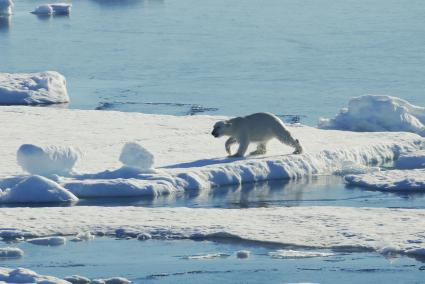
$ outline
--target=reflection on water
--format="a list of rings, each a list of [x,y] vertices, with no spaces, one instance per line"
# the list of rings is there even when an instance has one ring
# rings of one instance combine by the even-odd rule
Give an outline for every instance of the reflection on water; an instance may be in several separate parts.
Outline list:
[[[173,194],[156,197],[151,196],[139,197],[112,197],[81,199],[75,204],[4,204],[0,207],[29,206],[35,207],[40,206],[134,206],[159,207],[163,206],[174,207],[184,206],[189,207],[243,208],[285,206],[337,206],[360,207],[413,208],[425,208],[425,194],[418,192],[386,192],[370,190],[358,187],[347,187],[342,177],[334,176],[314,176],[296,180],[276,180],[263,182],[213,188],[209,190],[189,190]],[[0,182],[0,188],[6,188],[17,182],[12,179],[5,179]]]
[[[0,15],[0,32],[8,32],[11,26],[11,16],[9,15]]]
[[[75,206],[135,206],[158,207],[164,206],[173,207],[183,206],[188,207],[246,208],[259,207],[288,206],[339,206],[362,207],[390,207],[413,208],[425,208],[425,195],[420,193],[392,193],[366,190],[361,188],[348,188],[341,177],[333,176],[308,177],[298,180],[279,180],[215,188],[208,190],[189,190],[185,192],[156,197],[138,197],[106,198],[81,199]],[[29,206],[22,204],[18,206]]]

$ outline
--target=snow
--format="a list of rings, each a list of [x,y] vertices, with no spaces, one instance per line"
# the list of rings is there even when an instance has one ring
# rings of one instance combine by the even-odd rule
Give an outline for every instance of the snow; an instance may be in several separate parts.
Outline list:
[[[35,238],[27,240],[27,242],[28,242],[35,245],[52,246],[58,246],[63,245],[66,243],[66,239],[63,237],[57,236],[53,236],[55,237],[47,237]]]
[[[209,134],[215,122],[226,118],[210,116],[182,117],[159,115],[152,115],[137,113],[107,112],[45,108],[32,108],[13,106],[2,106],[0,110],[0,119],[6,127],[0,132],[0,138],[3,143],[0,164],[0,188],[11,188],[20,181],[23,174],[20,164],[28,171],[40,173],[55,181],[71,193],[80,198],[87,198],[121,196],[156,196],[192,190],[202,190],[225,185],[239,185],[243,183],[262,181],[273,179],[296,179],[311,175],[363,173],[378,169],[365,167],[374,164],[381,164],[395,159],[404,153],[418,151],[424,148],[425,139],[413,133],[361,133],[319,129],[306,126],[288,126],[289,130],[302,141],[306,154],[298,155],[291,155],[291,149],[277,141],[270,141],[269,152],[265,155],[242,158],[228,158],[224,149],[224,140],[214,138]],[[152,168],[154,155],[155,171],[140,170],[142,168]],[[23,147],[18,153],[19,164],[16,163],[16,151],[19,147]],[[119,161],[120,155],[124,165]]]
[[[21,249],[13,247],[9,247],[1,248],[0,246],[0,259],[5,258],[21,258],[24,254],[24,253]]]
[[[395,97],[379,95],[365,95],[360,97],[352,98],[348,104],[348,108],[343,108],[333,119],[320,119],[318,127],[324,129],[335,129],[355,131],[404,131],[416,133],[425,137],[425,108],[413,105],[406,101]]]
[[[112,278],[104,279],[105,284],[128,284],[132,282],[127,279],[123,277],[114,277]]]
[[[366,174],[352,175],[348,175],[344,177],[345,181],[350,185],[355,186],[359,186],[378,190],[395,191],[425,191],[425,169],[414,169],[412,170],[390,170]]]
[[[120,155],[119,159],[125,166],[132,167],[138,169],[142,171],[152,171],[153,166],[154,162],[154,157],[149,151],[144,148],[138,143],[131,142],[125,144]]]
[[[34,202],[38,203],[51,202],[73,202],[78,201],[78,198],[60,185],[53,181],[41,176],[34,175],[34,176],[25,177],[13,187],[4,190],[0,190],[0,203],[19,203]]]
[[[400,155],[400,156],[395,162],[394,167],[398,169],[410,169],[421,168],[425,168],[425,151],[423,150],[421,151],[417,151],[408,153],[404,153]]]
[[[17,159],[18,163],[22,168],[25,171],[31,174],[45,175],[46,176],[57,174],[58,175],[69,175],[80,156],[78,151],[71,147],[59,146],[48,146],[43,148],[32,144],[24,144],[19,147],[17,154]]]
[[[136,238],[139,233],[148,233],[155,239],[179,239],[184,238],[195,239],[251,241],[289,245],[293,247],[324,249],[334,249],[350,247],[354,249],[371,249],[376,251],[388,247],[398,247],[402,253],[408,250],[425,247],[425,239],[423,234],[425,225],[425,210],[415,209],[369,208],[359,208],[320,206],[235,209],[205,208],[161,208],[76,206],[77,207],[13,208],[0,208],[0,228],[12,228],[40,236],[75,235],[79,232],[89,231],[93,233],[101,232],[113,237],[120,228],[132,233],[125,236]]]
[[[239,250],[241,251],[237,251],[236,254],[237,258],[242,259],[244,259],[249,258],[250,254],[250,251],[244,250]]]
[[[12,13],[12,9],[14,5],[13,1],[11,0],[0,0],[0,15],[11,15]]]
[[[333,253],[319,252],[308,251],[288,250],[279,250],[271,252],[267,254],[273,258],[286,259],[302,258],[321,257],[325,257],[334,255]]]
[[[53,71],[45,71],[47,72],[33,73],[0,73],[0,104],[7,105],[26,105],[49,104],[66,103],[70,101],[67,93],[65,77],[57,72]],[[50,121],[51,124],[58,119]]]
[[[66,281],[55,277],[39,275],[35,272],[31,270],[22,268],[12,269],[0,267],[0,282],[3,281],[7,283],[45,283],[68,284],[71,283]]]
[[[68,15],[70,14],[72,5],[71,4],[63,3],[56,3],[52,4],[44,4],[39,6],[33,11],[31,13],[42,16],[55,15]]]

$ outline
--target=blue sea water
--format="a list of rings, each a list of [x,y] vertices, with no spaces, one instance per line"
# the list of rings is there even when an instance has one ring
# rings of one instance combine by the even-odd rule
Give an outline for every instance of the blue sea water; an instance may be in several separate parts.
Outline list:
[[[177,1],[157,0],[74,0],[72,14],[68,17],[39,17],[28,13],[44,1],[16,1],[13,16],[0,19],[0,72],[28,72],[55,70],[64,74],[68,80],[69,93],[72,101],[69,107],[88,109],[110,109],[183,115],[201,112],[213,114],[238,115],[261,111],[269,111],[278,114],[294,114],[305,115],[303,122],[314,125],[320,116],[333,116],[339,108],[345,106],[349,98],[368,93],[398,96],[419,105],[425,105],[425,67],[425,38],[423,34],[425,7],[423,1],[369,0],[343,1],[321,0],[241,0],[231,1],[219,0],[209,1],[181,0]]]
[[[91,278],[104,278],[120,276],[126,277],[135,283],[351,283],[375,283],[380,280],[384,283],[421,283],[425,267],[420,261],[405,257],[387,259],[375,253],[369,252],[354,252],[334,251],[332,256],[324,257],[277,259],[270,257],[267,253],[280,249],[306,250],[303,248],[280,247],[276,245],[252,245],[247,243],[176,240],[157,240],[139,241],[134,239],[117,241],[109,238],[98,238],[93,241],[78,243],[68,242],[65,246],[53,247],[37,246],[27,243],[13,244],[25,251],[23,259],[0,259],[0,266],[11,267],[25,267],[41,274],[53,275],[57,277],[64,277],[76,274]],[[207,259],[191,259],[190,256],[212,254],[221,253],[222,257]],[[238,259],[235,254],[239,250],[247,250],[251,253],[248,259]],[[326,250],[312,249],[316,252],[331,252]]]

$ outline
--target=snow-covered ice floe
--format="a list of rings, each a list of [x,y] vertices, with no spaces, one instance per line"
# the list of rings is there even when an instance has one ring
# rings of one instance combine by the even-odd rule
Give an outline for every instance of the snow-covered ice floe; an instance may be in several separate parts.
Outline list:
[[[335,129],[355,131],[404,131],[416,133],[425,137],[425,108],[413,105],[406,101],[395,97],[379,95],[364,95],[350,100],[347,108],[343,108],[333,119],[320,119],[318,127],[325,129]]]
[[[67,93],[65,77],[57,72],[51,71],[45,71],[47,72],[33,73],[0,73],[0,104],[7,105],[26,105],[49,104],[66,103],[70,101]],[[58,119],[54,119],[50,124],[54,123]]]
[[[44,237],[29,239],[26,241],[32,244],[38,245],[49,246],[57,246],[64,245],[66,242],[66,238],[59,236],[55,236],[51,237]]]
[[[9,258],[21,258],[24,254],[24,253],[21,249],[13,247],[0,247],[0,259]]]
[[[0,0],[0,16],[3,15],[11,15],[12,13],[12,9],[14,5],[13,1],[11,0]]]
[[[0,267],[0,282],[13,283],[47,283],[66,284],[70,284],[70,282],[51,276],[40,275],[35,272],[31,270],[22,268],[12,269],[8,268]]]
[[[214,139],[209,133],[215,122],[224,118],[211,116],[183,117],[135,113],[109,112],[78,110],[13,107],[0,107],[0,119],[6,127],[0,133],[0,138],[3,143],[0,164],[0,188],[11,188],[21,180],[22,170],[16,162],[16,150],[23,146],[18,152],[19,163],[26,171],[39,173],[55,180],[64,188],[78,197],[133,196],[155,196],[188,190],[198,190],[227,185],[233,185],[277,179],[295,179],[313,175],[363,173],[377,170],[366,166],[383,163],[394,160],[405,153],[418,151],[424,148],[424,138],[412,133],[364,133],[323,130],[306,126],[288,126],[289,130],[302,142],[306,154],[292,156],[290,148],[276,141],[270,141],[269,152],[265,155],[242,158],[228,158],[224,149],[224,139]],[[77,164],[77,156],[75,152],[63,147],[64,143],[82,151]],[[34,145],[58,145],[53,148],[39,147]],[[73,134],[64,137],[64,132]],[[25,147],[21,144],[33,143]],[[152,167],[155,159],[155,171]],[[63,177],[58,177],[51,174],[57,174]]]
[[[58,278],[51,276],[40,275],[33,271],[28,269],[20,268],[15,269],[0,267],[0,282],[11,283],[35,283],[46,284],[50,283],[61,284],[81,284],[85,283],[108,284],[128,284],[132,282],[123,277],[115,277],[104,279],[90,279],[86,277],[77,275],[68,276],[63,279]]]
[[[334,250],[351,248],[355,250],[366,249],[380,252],[389,247],[397,248],[397,253],[406,253],[411,250],[425,248],[424,230],[425,226],[425,209],[358,208],[318,206],[314,207],[291,207],[232,209],[206,208],[155,208],[131,207],[82,207],[11,208],[0,208],[0,228],[13,228],[39,236],[68,235],[73,236],[80,232],[101,233],[112,236],[129,232],[126,236],[136,238],[139,233],[148,233],[155,239],[178,239],[185,238],[197,240],[207,239],[212,240],[224,240],[250,241],[289,245],[291,249],[298,248],[330,249]]]
[[[68,15],[70,14],[72,5],[67,3],[55,3],[53,4],[44,4],[39,6],[33,11],[31,13],[42,16],[57,15]]]
[[[359,186],[368,188],[372,189],[390,191],[425,191],[425,169],[415,169],[411,170],[390,170],[370,173],[366,174],[352,175],[348,175],[344,177],[345,181],[350,185],[355,186]]]

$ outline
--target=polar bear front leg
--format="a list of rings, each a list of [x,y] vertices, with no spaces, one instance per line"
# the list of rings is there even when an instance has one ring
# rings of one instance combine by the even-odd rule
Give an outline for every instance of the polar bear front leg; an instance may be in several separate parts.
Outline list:
[[[229,156],[231,155],[231,146],[237,142],[237,140],[235,138],[231,137],[225,142],[225,147],[226,151]]]
[[[240,139],[239,142],[239,147],[237,153],[231,156],[232,157],[243,157],[248,149],[249,143],[248,139]]]

